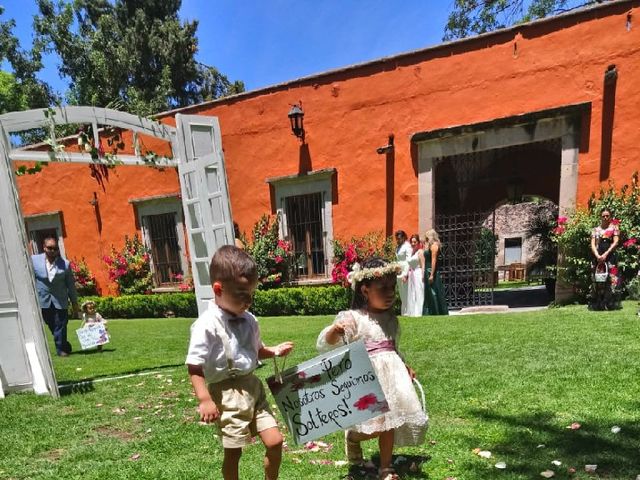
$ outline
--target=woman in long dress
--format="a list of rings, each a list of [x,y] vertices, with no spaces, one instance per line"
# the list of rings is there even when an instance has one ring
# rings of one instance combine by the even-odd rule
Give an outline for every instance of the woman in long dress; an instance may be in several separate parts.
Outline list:
[[[395,231],[395,237],[397,245],[396,254],[397,260],[403,268],[404,272],[408,272],[408,261],[412,254],[412,249],[407,236],[406,232],[402,230]],[[406,273],[403,273],[398,278],[397,286],[401,302],[401,315],[407,315],[408,309],[407,297],[408,293],[408,277]]]
[[[424,293],[425,288],[423,274],[425,264],[425,260],[421,242],[418,234],[413,234],[410,238],[410,243],[412,247],[412,254],[408,261],[409,267],[408,278],[407,311],[406,316],[418,317],[423,315]]]
[[[448,308],[443,285],[439,270],[441,261],[441,244],[437,232],[433,229],[426,232],[425,237],[425,242],[424,257],[425,261],[424,276],[424,284],[425,290],[423,312],[424,315],[448,315]]]

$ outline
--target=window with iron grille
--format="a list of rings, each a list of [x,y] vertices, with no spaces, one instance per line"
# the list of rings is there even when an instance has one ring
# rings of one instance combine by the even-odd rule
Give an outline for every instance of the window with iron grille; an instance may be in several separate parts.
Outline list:
[[[166,213],[162,214],[144,216],[143,221],[147,230],[150,246],[152,258],[154,285],[159,285],[178,282],[183,274],[181,265],[180,254],[180,248],[177,236],[177,225],[175,213]]]
[[[312,193],[314,194],[296,195],[285,198],[285,209],[289,240],[292,244],[294,252],[294,275],[298,277],[306,277],[324,275],[326,271],[325,261],[324,236],[322,221],[322,210],[323,202],[321,193]]]

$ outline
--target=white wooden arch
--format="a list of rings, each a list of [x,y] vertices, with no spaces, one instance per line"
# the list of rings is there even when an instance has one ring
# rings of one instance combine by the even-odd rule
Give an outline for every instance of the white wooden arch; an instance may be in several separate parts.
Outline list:
[[[100,143],[100,127],[107,126],[133,131],[134,140],[134,154],[116,156],[118,164],[137,165],[172,166],[178,167],[185,220],[189,236],[192,270],[199,311],[205,309],[205,301],[213,297],[208,276],[208,262],[216,249],[225,244],[233,244],[234,238],[227,182],[218,120],[214,117],[176,114],[176,128],[124,112],[103,108],[81,106],[33,110],[0,114],[0,399],[8,391],[32,390],[36,393],[58,396],[58,389],[46,340],[46,334],[36,294],[33,270],[27,247],[26,233],[13,172],[12,161],[48,161],[103,164],[114,164],[113,157],[92,158],[89,152],[66,152],[58,147],[58,141],[55,137],[55,125],[74,124],[92,124],[94,146]],[[11,147],[10,135],[36,128],[49,129],[49,151],[40,151]],[[170,142],[173,158],[155,158],[152,163],[140,153],[136,135],[146,135]]]

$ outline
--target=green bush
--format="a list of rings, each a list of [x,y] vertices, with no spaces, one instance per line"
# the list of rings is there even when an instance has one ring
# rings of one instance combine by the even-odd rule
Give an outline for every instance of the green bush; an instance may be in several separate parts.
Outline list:
[[[591,232],[600,222],[600,212],[605,208],[611,211],[613,217],[612,222],[619,222],[620,241],[616,250],[618,275],[621,281],[616,288],[621,295],[626,284],[635,277],[640,266],[638,259],[640,242],[640,189],[637,172],[633,174],[631,184],[622,186],[618,191],[611,183],[607,189],[602,189],[597,196],[593,194],[589,200],[587,209],[579,209],[568,218],[559,216],[554,233],[554,237],[564,258],[564,263],[558,270],[560,278],[566,283],[573,286],[578,300],[586,301],[590,293],[593,255],[590,248]]]
[[[633,280],[631,280],[627,286],[628,298],[631,300],[640,300],[640,277],[636,276]]]
[[[256,291],[251,311],[258,316],[281,316],[334,314],[342,310],[348,309],[351,301],[351,291],[340,286],[332,285],[330,286],[316,286],[286,287],[277,289],[263,290]]]
[[[195,318],[198,314],[196,301],[194,293],[190,292],[188,293],[170,293],[151,295],[125,295],[117,297],[84,297],[80,299],[80,303],[87,300],[93,300],[96,305],[96,309],[104,318],[161,318],[170,315],[170,311],[177,317]]]

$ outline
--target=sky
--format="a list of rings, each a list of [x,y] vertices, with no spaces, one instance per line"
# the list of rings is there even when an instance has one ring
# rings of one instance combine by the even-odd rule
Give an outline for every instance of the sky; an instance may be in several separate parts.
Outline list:
[[[399,1],[377,0],[183,0],[179,16],[185,20],[199,20],[197,34],[200,48],[195,57],[202,63],[214,66],[231,80],[243,80],[248,91],[322,72],[434,45],[441,42],[448,13],[453,6],[453,0],[403,0]],[[32,18],[37,11],[36,0],[0,0],[0,4],[5,7],[4,19],[13,18],[16,22],[15,32],[23,47],[30,46],[32,37]],[[67,80],[60,78],[57,70],[58,60],[53,56],[45,58],[45,68],[39,76],[62,94],[67,88]]]

